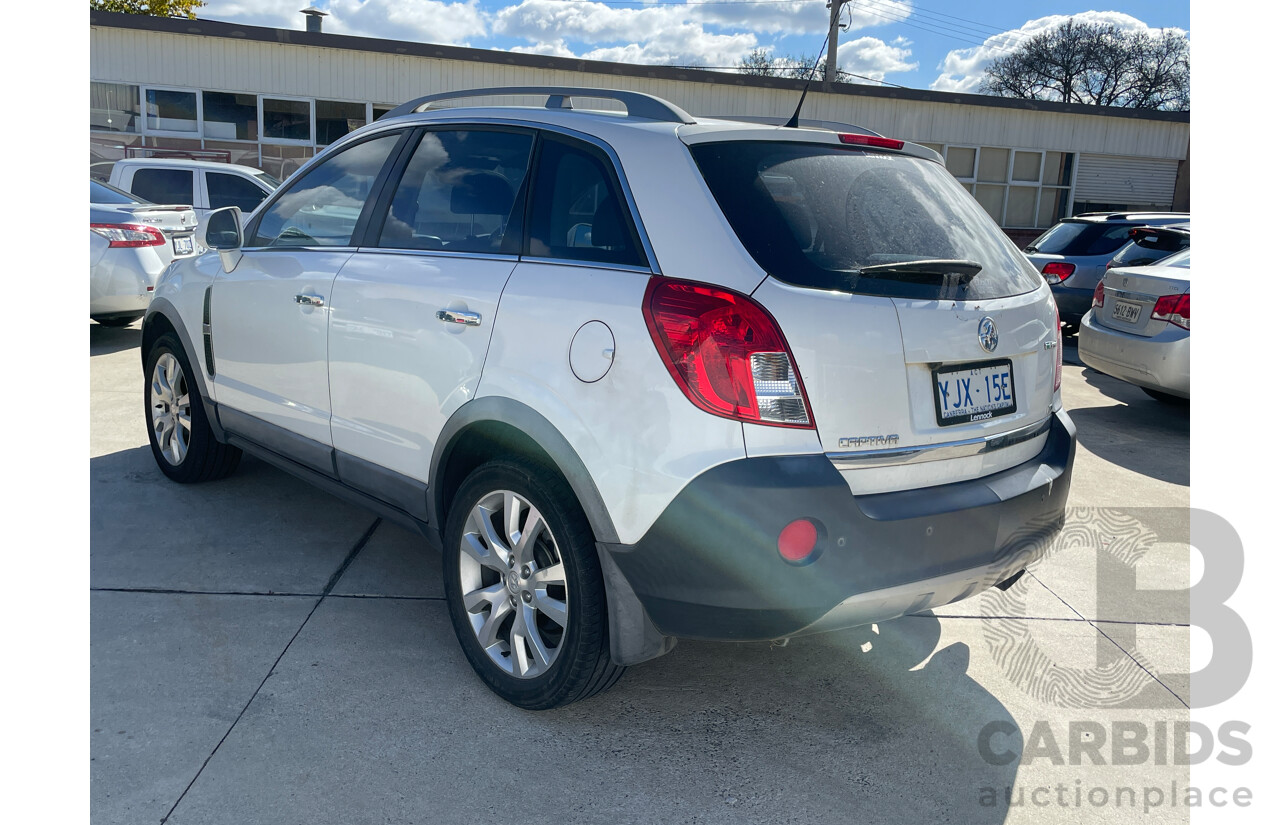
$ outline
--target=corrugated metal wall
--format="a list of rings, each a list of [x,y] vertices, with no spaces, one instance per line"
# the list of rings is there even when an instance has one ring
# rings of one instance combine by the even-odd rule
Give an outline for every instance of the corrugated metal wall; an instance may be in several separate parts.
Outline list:
[[[432,92],[506,85],[571,85],[631,89],[661,96],[697,115],[738,115],[789,116],[798,100],[794,91],[521,67],[497,63],[360,52],[348,50],[93,26],[91,30],[91,76],[92,80],[396,104]],[[1177,160],[1187,157],[1189,127],[1187,123],[829,94],[811,91],[805,106],[806,118],[856,123],[888,135],[918,142],[988,145]]]
[[[1127,157],[1108,155],[1082,154],[1079,158],[1073,199],[1077,202],[1094,202],[1140,205],[1153,204],[1167,209],[1172,206],[1178,170],[1178,160]]]

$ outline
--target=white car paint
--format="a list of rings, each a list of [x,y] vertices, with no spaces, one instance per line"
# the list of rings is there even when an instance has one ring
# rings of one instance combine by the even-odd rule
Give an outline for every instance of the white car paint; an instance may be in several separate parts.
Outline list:
[[[244,183],[261,193],[260,201],[268,196],[276,188],[273,179],[254,167],[219,162],[169,158],[127,158],[115,162],[110,172],[109,183],[125,191],[134,192],[136,173],[142,169],[162,169],[179,170],[192,173],[192,192],[191,205],[201,217],[211,210],[232,204],[215,203],[210,191],[209,175],[226,175]],[[242,208],[248,204],[238,204],[246,215],[253,211],[252,207]]]

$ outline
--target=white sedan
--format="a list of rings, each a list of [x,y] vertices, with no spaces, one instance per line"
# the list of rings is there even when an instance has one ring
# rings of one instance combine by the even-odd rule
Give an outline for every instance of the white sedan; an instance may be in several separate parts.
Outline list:
[[[1151,266],[1116,268],[1108,271],[1095,290],[1092,308],[1083,318],[1079,338],[1079,356],[1085,364],[1099,371],[1136,385],[1158,400],[1176,402],[1190,398],[1190,248]]]
[[[187,205],[155,205],[103,183],[91,180],[90,215],[90,317],[101,325],[124,326],[142,317],[148,307],[158,278],[175,257],[188,257],[195,254],[197,214]]]

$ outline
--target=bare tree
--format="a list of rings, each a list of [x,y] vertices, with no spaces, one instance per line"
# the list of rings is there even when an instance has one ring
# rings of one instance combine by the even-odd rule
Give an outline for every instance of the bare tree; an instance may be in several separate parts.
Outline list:
[[[763,48],[756,48],[738,62],[736,68],[742,74],[761,76],[789,78],[804,80],[810,76],[810,72],[815,72],[815,79],[821,79],[822,71],[820,66],[815,70],[819,57],[815,55],[785,55],[778,57],[770,57],[768,50]],[[837,71],[837,82],[854,82],[854,76],[844,71]]]
[[[1188,39],[1168,29],[1157,34],[1125,30],[1113,24],[1080,23],[1071,18],[1058,27],[1025,40],[1012,54],[997,59],[987,68],[979,90],[991,95],[1130,108],[1185,110],[1190,108],[1190,49]]]

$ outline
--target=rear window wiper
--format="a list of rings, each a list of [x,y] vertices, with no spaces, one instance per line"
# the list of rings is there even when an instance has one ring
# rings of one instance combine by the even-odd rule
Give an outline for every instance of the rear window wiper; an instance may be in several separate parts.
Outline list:
[[[978,274],[982,269],[982,265],[974,261],[957,259],[929,259],[925,260],[904,261],[864,266],[853,272],[860,276],[885,278],[883,277],[907,276],[903,279],[912,279],[912,276],[936,276],[944,279],[950,275],[956,275],[961,282],[966,282]]]

